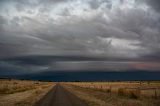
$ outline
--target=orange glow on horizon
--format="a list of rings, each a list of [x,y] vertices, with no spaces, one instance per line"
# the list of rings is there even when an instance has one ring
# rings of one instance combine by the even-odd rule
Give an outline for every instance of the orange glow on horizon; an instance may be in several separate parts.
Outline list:
[[[147,69],[156,70],[160,69],[160,63],[158,62],[136,62],[138,63],[133,63],[132,66],[137,69]]]

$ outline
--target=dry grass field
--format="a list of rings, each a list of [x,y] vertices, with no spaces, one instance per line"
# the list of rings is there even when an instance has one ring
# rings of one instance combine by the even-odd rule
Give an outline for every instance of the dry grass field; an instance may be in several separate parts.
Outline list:
[[[131,82],[61,82],[60,85],[61,85],[69,91],[77,96],[87,103],[90,106],[159,106],[160,102],[160,81],[153,81],[147,82],[143,81],[143,82],[138,81],[135,81]],[[0,106],[32,106],[44,96],[55,84],[56,83],[50,82],[31,81],[23,80],[0,80]]]
[[[63,83],[64,86],[69,90],[74,93],[81,98],[87,102],[91,106],[159,106],[160,102],[160,82],[158,81],[153,81],[147,82],[143,81],[143,82],[138,81],[135,81],[131,82],[73,82]]]
[[[103,91],[115,93],[122,94],[122,95],[126,93],[126,94],[130,93],[134,93],[135,91],[135,94],[139,94],[137,96],[154,97],[159,97],[160,95],[160,81],[149,81],[151,82],[143,81],[139,82],[141,81],[126,82],[128,81],[124,82],[77,82],[67,83],[69,84],[85,88],[88,88],[97,90],[101,90]]]
[[[54,86],[54,83],[50,82],[31,81],[23,80],[0,80],[0,106],[31,106],[42,97]]]

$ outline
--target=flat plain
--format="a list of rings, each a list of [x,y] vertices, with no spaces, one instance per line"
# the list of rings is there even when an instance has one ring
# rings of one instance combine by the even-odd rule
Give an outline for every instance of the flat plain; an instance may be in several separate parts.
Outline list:
[[[4,79],[6,80],[0,80],[0,106],[64,106],[62,105],[71,106],[159,106],[160,102],[160,81],[128,81],[106,82],[45,82],[39,81],[17,80],[10,80]]]
[[[158,81],[120,81],[116,82],[69,82],[64,84],[68,89],[69,90],[73,92],[78,96],[84,100],[90,105],[88,106],[159,106],[160,102],[160,82]]]

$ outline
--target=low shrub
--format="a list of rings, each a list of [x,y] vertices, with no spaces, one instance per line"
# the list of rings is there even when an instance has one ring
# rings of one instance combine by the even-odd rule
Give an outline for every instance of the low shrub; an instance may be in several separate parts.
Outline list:
[[[140,98],[141,93],[139,89],[134,90],[130,91],[130,96],[129,94],[130,98],[136,99]]]
[[[118,96],[126,96],[126,90],[123,88],[119,88],[118,91]]]
[[[119,88],[118,91],[118,95],[121,96],[127,96],[131,98],[136,99],[140,98],[141,93],[139,89],[134,89],[130,90],[123,88]]]

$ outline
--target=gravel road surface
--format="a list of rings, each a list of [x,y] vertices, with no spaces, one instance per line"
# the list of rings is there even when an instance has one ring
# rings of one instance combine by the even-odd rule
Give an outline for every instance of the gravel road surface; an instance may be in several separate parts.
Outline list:
[[[86,103],[70,92],[68,91],[63,87],[59,84],[58,84],[54,86],[46,95],[35,104],[35,106],[88,106]]]

